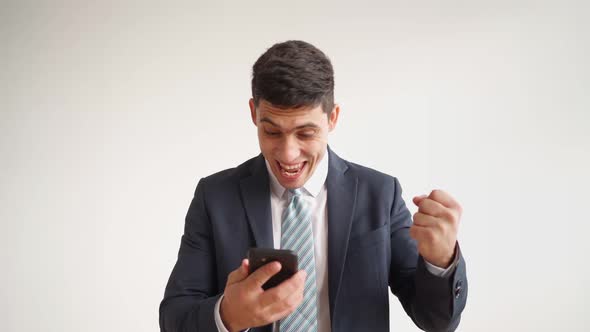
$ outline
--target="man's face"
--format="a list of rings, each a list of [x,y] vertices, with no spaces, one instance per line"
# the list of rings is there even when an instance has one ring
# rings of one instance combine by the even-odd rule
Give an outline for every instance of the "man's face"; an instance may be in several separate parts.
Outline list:
[[[288,109],[281,109],[274,106],[264,100],[260,100],[258,107],[255,107],[253,99],[250,99],[250,105],[252,120],[258,129],[259,144],[263,155],[269,163],[273,173],[281,185],[289,190],[302,187],[312,175],[320,161],[326,152],[328,133],[334,129],[338,118],[339,107],[335,106],[329,117],[323,111],[321,105],[313,108],[307,107]]]

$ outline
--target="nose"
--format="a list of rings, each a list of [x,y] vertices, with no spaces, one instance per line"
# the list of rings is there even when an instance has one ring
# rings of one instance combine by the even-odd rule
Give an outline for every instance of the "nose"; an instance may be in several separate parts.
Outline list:
[[[282,141],[279,147],[278,156],[281,162],[288,163],[296,161],[299,156],[300,148],[298,143],[296,139],[287,135]]]

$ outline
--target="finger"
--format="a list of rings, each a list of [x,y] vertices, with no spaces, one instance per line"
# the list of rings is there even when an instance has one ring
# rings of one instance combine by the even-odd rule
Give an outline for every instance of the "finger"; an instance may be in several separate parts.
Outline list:
[[[241,263],[240,267],[230,273],[228,276],[227,284],[229,285],[244,280],[248,275],[248,264],[249,264],[247,259],[243,259]]]
[[[444,216],[449,213],[447,212],[448,208],[447,208],[440,203],[429,198],[424,198],[426,199],[423,199],[419,206],[419,207],[418,211],[424,214],[431,215],[431,216],[440,217]]]
[[[438,202],[444,206],[452,209],[456,209],[461,212],[461,207],[460,205],[451,195],[444,191],[439,189],[434,189],[436,190],[432,190],[432,191],[428,197],[429,198],[437,202]]]
[[[278,311],[283,310],[285,305],[284,300],[294,293],[302,292],[305,284],[305,280],[307,275],[305,270],[299,270],[298,272],[277,286],[265,291],[263,295],[260,296],[261,306],[269,309],[267,310]]]
[[[431,241],[432,237],[432,231],[430,228],[416,225],[411,225],[409,233],[410,233],[410,237],[417,241],[419,246],[421,242],[422,243],[426,242]]]
[[[427,195],[418,195],[420,196],[415,196],[413,199],[414,204],[417,206],[419,206],[423,199],[427,198]]]
[[[413,219],[413,224],[417,226],[424,227],[436,227],[440,223],[440,219],[436,217],[419,212],[418,212],[414,214]]]
[[[415,230],[421,226],[413,225],[411,226],[409,230],[409,234],[412,239],[417,240],[417,230]]]
[[[282,301],[276,302],[267,307],[266,311],[271,318],[271,321],[274,321],[282,319],[295,310],[302,302],[304,298],[304,280],[302,285],[295,291],[289,293]]]
[[[244,259],[243,258],[242,263],[241,267],[245,270],[243,271],[247,274],[245,275],[249,275],[249,259]]]
[[[281,265],[278,261],[274,261],[264,265],[252,273],[247,279],[248,283],[249,281],[253,287],[261,287],[273,276],[278,273],[281,269]]]

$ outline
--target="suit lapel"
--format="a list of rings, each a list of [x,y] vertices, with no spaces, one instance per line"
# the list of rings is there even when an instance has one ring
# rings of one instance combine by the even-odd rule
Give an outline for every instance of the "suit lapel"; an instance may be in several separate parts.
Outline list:
[[[273,248],[273,239],[271,213],[270,200],[270,193],[269,180],[264,158],[261,154],[254,161],[251,170],[251,175],[241,180],[240,187],[246,213],[257,247],[266,248]]]
[[[328,267],[329,289],[330,314],[333,320],[335,305],[338,294],[344,266],[352,220],[355,208],[357,189],[357,177],[350,171],[348,171],[348,167],[344,161],[328,148],[329,160],[329,168],[326,182],[327,190],[328,230]]]

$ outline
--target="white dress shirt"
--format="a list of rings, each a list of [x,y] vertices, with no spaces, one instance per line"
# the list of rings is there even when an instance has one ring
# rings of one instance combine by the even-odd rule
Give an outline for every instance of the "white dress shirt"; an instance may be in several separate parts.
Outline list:
[[[310,203],[312,210],[312,227],[314,242],[314,254],[316,269],[318,316],[318,332],[330,332],[330,322],[328,286],[327,238],[328,230],[327,189],[325,184],[328,172],[328,152],[326,151],[313,174],[303,187],[303,198]],[[281,186],[272,171],[267,160],[266,165],[270,181],[270,194],[273,240],[274,248],[280,249],[282,217],[283,211],[287,208],[289,201],[289,195],[287,190]],[[443,277],[451,273],[456,266],[456,262],[445,270],[426,262],[426,267],[432,274]],[[217,327],[219,332],[228,332],[221,319],[219,311],[223,294],[216,304],[214,314]],[[279,332],[278,324],[274,323],[273,332]]]

